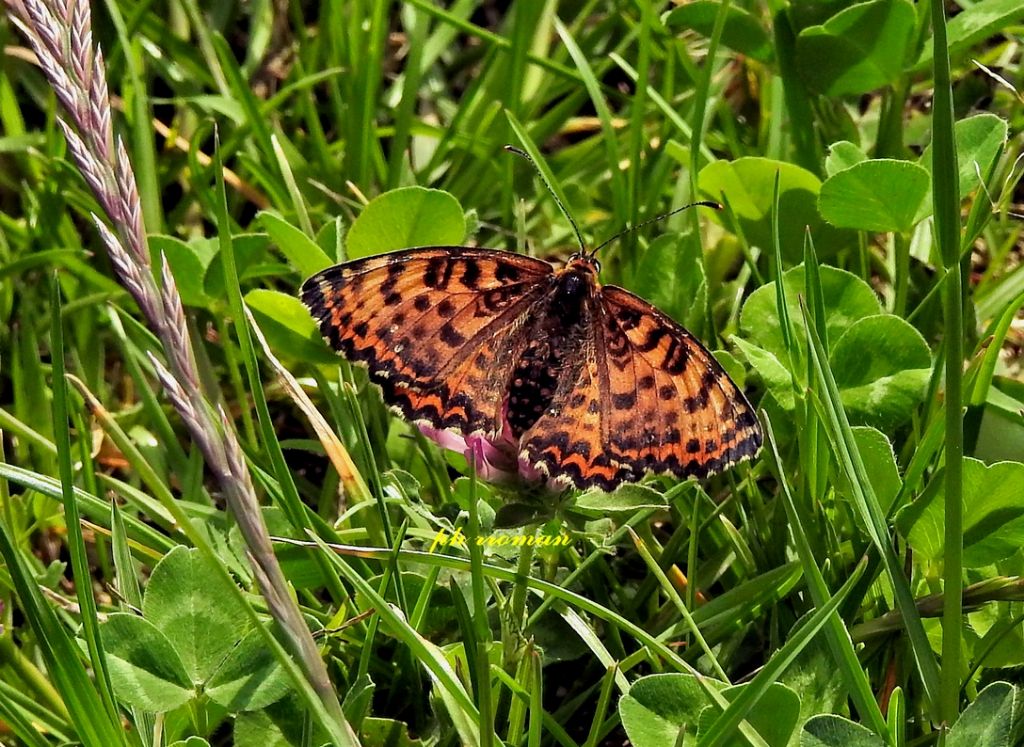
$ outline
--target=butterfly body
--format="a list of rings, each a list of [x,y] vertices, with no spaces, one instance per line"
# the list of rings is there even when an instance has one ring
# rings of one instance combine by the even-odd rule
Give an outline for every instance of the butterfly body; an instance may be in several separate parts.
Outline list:
[[[685,329],[641,299],[618,287],[600,285],[598,260],[584,253],[576,254],[560,269],[521,254],[465,247],[425,247],[356,260],[324,270],[305,282],[300,293],[328,343],[353,361],[365,364],[387,403],[412,421],[509,446],[529,465],[562,484],[609,489],[650,472],[703,477],[756,454],[762,437],[753,409],[714,358]]]
[[[552,404],[560,381],[564,379],[572,380],[583,361],[577,354],[580,341],[585,338],[587,327],[592,322],[593,293],[597,288],[598,267],[595,260],[573,259],[565,268],[552,274],[548,282],[550,288],[538,303],[526,337],[530,341],[519,357],[508,385],[507,418],[512,436],[517,439],[532,427]]]

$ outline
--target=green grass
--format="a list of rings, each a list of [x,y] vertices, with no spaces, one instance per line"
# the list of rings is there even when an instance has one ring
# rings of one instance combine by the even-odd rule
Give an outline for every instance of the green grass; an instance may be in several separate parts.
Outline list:
[[[1017,708],[1024,643],[1024,378],[1019,324],[1024,297],[1019,199],[1022,99],[1002,81],[1019,81],[1024,11],[1008,0],[969,3],[839,2],[525,3],[333,0],[318,5],[105,3],[92,8],[119,134],[131,159],[138,195],[110,181],[95,194],[55,119],[65,113],[9,17],[0,87],[0,744],[171,745],[609,745],[1006,745],[1024,743]],[[766,443],[758,458],[700,484],[657,477],[614,491],[550,495],[533,486],[492,484],[387,411],[365,373],[327,351],[295,294],[304,277],[337,261],[420,244],[476,244],[562,261],[577,247],[574,232],[530,166],[502,149],[507,143],[528,151],[593,248],[625,228],[698,199],[721,202],[724,210],[693,209],[620,238],[602,250],[603,281],[632,289],[684,324],[711,349],[759,409]],[[163,329],[123,282],[93,213],[131,250],[131,228],[103,189],[125,198],[145,223],[158,296],[165,261],[185,308],[179,323]],[[195,386],[176,396],[162,369],[195,370]],[[503,543],[430,546],[458,532]]]

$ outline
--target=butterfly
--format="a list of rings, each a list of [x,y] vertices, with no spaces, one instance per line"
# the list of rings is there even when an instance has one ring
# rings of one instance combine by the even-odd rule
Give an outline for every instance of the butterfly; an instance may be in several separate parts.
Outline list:
[[[496,250],[455,246],[413,248],[351,261],[327,268],[306,280],[299,293],[328,344],[351,361],[364,364],[390,406],[414,423],[513,445],[520,459],[559,485],[610,490],[624,482],[637,482],[649,472],[704,478],[754,456],[761,446],[762,433],[754,411],[739,388],[701,343],[671,318],[628,290],[599,283],[600,263],[582,247],[560,269],[533,257]]]

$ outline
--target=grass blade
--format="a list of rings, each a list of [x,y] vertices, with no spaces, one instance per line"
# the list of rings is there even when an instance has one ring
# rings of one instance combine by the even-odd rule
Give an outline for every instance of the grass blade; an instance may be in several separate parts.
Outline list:
[[[73,495],[74,473],[68,419],[68,391],[65,377],[64,352],[60,288],[55,276],[51,284],[51,324],[50,337],[52,368],[53,410],[53,426],[67,531],[67,541],[76,593],[81,612],[83,633],[96,679],[96,689],[103,705],[103,713],[94,713],[98,721],[105,715],[111,725],[119,724],[120,719],[114,698],[99,630],[96,602],[93,596],[89,561],[82,532],[78,504]],[[126,744],[123,731],[116,727],[120,737],[117,743]]]
[[[837,611],[839,606],[857,584],[866,564],[863,560],[841,588],[826,604],[815,611],[743,689],[705,733],[701,735],[698,743],[699,747],[715,747],[731,736],[741,721],[759,699]]]
[[[815,557],[799,511],[793,496],[782,460],[779,454],[771,421],[766,412],[762,413],[768,454],[772,462],[781,488],[780,495],[789,521],[797,552],[804,570],[804,577],[815,606],[820,608],[828,602],[829,590],[820,569],[819,561]],[[830,648],[842,675],[849,694],[862,718],[868,721],[876,733],[884,734],[887,725],[875,699],[871,686],[859,662],[847,629],[839,615],[835,615],[829,619],[826,631]]]
[[[21,559],[20,553],[13,543],[9,528],[0,525],[0,550],[25,617],[35,634],[35,644],[47,665],[49,675],[64,701],[78,737],[86,747],[108,747],[128,744],[119,723],[111,720],[93,682],[82,663],[79,650],[38,589],[33,575]]]
[[[960,202],[957,159],[953,126],[954,118],[944,6],[941,0],[932,0],[934,79],[932,163],[934,220],[936,241],[948,273],[943,291],[946,392],[944,535],[943,577],[944,605],[942,628],[942,673],[938,712],[941,722],[949,727],[958,719],[959,710],[962,610],[963,538],[962,466],[964,453],[962,403],[964,313],[960,250]]]
[[[861,516],[871,540],[878,550],[893,589],[896,605],[903,615],[911,648],[928,702],[934,706],[937,702],[939,683],[939,671],[917,609],[914,597],[902,566],[893,549],[884,515],[868,476],[842,404],[836,382],[825,358],[821,343],[807,314],[806,306],[802,305],[809,355],[821,396],[822,420],[833,447],[833,451],[839,466],[849,482],[854,503]]]
[[[325,666],[294,599],[287,593],[288,585],[277,559],[270,550],[269,534],[261,516],[242,517],[235,514],[240,526],[244,520],[248,523],[248,530],[243,532],[249,552],[255,562],[251,564],[279,626],[283,629],[297,659],[301,662],[306,678],[299,691],[338,745],[358,744],[358,738],[345,718],[336,695],[333,691]],[[245,359],[253,390],[262,389],[258,373],[253,370],[255,354],[247,325],[238,283],[234,251],[228,231],[228,218],[225,191],[219,151],[215,145],[214,166],[217,183],[217,212],[220,244],[230,308],[236,323],[237,334],[245,352]],[[304,525],[304,509],[292,505],[292,516],[299,526]],[[293,500],[298,496],[292,485],[291,496]],[[272,432],[268,441],[278,442]],[[289,482],[285,469],[284,482]],[[281,495],[289,496],[285,488]],[[319,698],[314,702],[314,691]]]
[[[396,637],[411,649],[416,658],[427,670],[435,684],[465,744],[470,745],[481,745],[478,732],[480,714],[455,672],[441,651],[432,643],[420,635],[393,606],[382,597],[375,588],[365,580],[342,559],[332,552],[326,552],[335,569],[361,594],[369,600],[375,611]],[[322,549],[330,551],[331,547],[314,536],[313,541]],[[500,740],[495,735],[491,737],[492,743],[499,744]],[[388,548],[386,557],[390,557],[393,551]],[[488,687],[489,683],[480,683],[484,687]]]
[[[558,34],[573,60],[586,88],[600,120],[607,161],[611,182],[615,225],[625,225],[627,217],[625,211],[628,201],[626,180],[619,166],[618,142],[616,136],[611,113],[601,88],[588,59],[563,23],[557,17],[554,23]]]

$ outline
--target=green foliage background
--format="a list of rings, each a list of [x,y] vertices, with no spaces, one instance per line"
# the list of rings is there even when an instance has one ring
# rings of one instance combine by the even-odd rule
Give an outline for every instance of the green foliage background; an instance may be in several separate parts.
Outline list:
[[[259,626],[288,641],[250,567],[247,541],[160,384],[149,354],[168,356],[117,279],[91,216],[102,212],[55,121],[61,109],[14,23],[4,18],[0,97],[0,743],[38,745],[391,745],[790,745],[1021,744],[1020,673],[1024,658],[1024,385],[1021,362],[1024,285],[1020,221],[1022,20],[1020,0],[948,4],[904,0],[647,3],[334,0],[322,3],[113,1],[93,6],[92,25],[135,176],[153,264],[167,263],[182,300],[204,392],[236,429],[280,563],[342,705],[335,715],[299,686],[283,649],[267,646]],[[528,165],[500,150],[508,142],[534,153],[593,247],[623,229],[697,198],[721,201],[723,211],[688,210],[603,249],[604,279],[642,294],[701,338],[759,406],[768,441],[757,460],[701,484],[656,477],[614,492],[555,495],[474,480],[462,455],[440,449],[386,411],[374,386],[325,347],[295,293],[302,280],[331,263],[411,246],[469,243],[563,260],[576,247],[573,232]],[[470,536],[571,535],[572,547],[429,547],[458,528]],[[317,433],[294,393],[272,369],[270,354],[283,361],[328,420],[339,441]],[[249,332],[259,329],[267,346],[250,349]],[[237,292],[253,316],[241,319]]]

